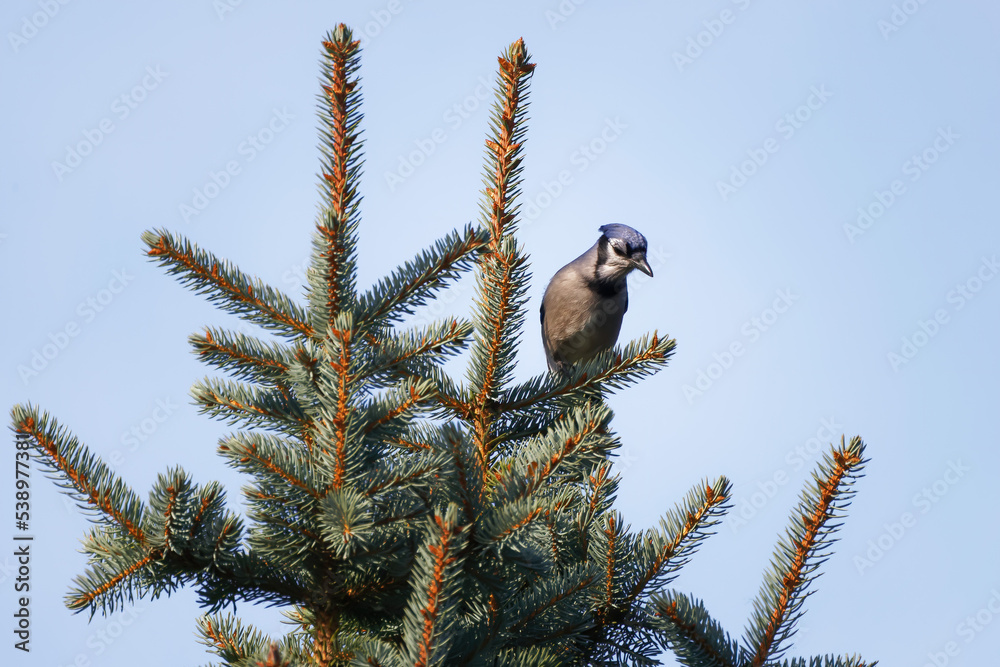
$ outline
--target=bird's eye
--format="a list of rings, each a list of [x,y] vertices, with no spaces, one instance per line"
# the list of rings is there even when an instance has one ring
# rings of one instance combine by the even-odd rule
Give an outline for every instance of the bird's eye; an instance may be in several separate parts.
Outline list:
[[[622,245],[614,244],[613,246],[614,250],[618,255],[625,256],[627,255],[626,249],[621,246]]]

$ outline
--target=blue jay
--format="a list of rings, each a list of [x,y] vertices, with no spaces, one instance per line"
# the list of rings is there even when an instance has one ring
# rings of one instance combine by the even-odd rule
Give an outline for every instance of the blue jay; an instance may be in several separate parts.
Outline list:
[[[626,277],[635,268],[652,277],[653,272],[646,258],[647,241],[641,233],[624,224],[609,224],[600,227],[601,237],[588,251],[559,270],[548,284],[541,305],[541,326],[543,343],[550,372],[564,370],[566,366],[591,357],[615,345],[628,304]]]

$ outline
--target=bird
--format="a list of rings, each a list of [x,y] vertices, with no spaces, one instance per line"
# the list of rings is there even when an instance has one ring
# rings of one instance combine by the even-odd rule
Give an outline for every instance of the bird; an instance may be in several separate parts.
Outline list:
[[[591,248],[556,272],[545,289],[540,310],[541,333],[548,366],[551,372],[565,372],[571,364],[586,360],[613,346],[617,340],[628,301],[626,278],[635,268],[652,277],[653,272],[646,258],[647,240],[642,234],[627,225],[615,223],[600,226],[601,236]]]

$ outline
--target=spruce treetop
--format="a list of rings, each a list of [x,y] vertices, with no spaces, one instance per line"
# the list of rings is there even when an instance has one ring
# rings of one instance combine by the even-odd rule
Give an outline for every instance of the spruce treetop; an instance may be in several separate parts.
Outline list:
[[[28,437],[36,461],[95,521],[82,546],[90,561],[66,597],[71,610],[108,614],[141,597],[155,598],[190,585],[205,613],[196,621],[201,640],[223,665],[415,665],[654,665],[665,650],[687,665],[866,665],[856,657],[782,660],[866,459],[859,437],[830,448],[780,540],[742,640],[732,638],[696,598],[667,588],[728,510],[732,486],[725,477],[699,481],[654,527],[634,532],[613,505],[619,481],[612,460],[619,443],[605,398],[666,367],[676,342],[654,332],[561,372],[515,381],[515,353],[525,319],[529,258],[516,240],[532,61],[521,39],[499,56],[493,108],[486,141],[480,219],[438,239],[366,290],[356,285],[362,159],[359,43],[342,24],[322,42],[320,109],[321,195],[303,304],[176,233],[155,229],[142,234],[147,256],[208,301],[262,329],[260,338],[212,326],[189,338],[196,356],[226,377],[201,379],[190,391],[200,410],[237,428],[218,442],[218,455],[247,477],[244,514],[235,512],[222,486],[174,467],[161,474],[144,499],[53,417],[32,404],[12,408],[13,430]],[[413,328],[409,317],[468,272],[475,272],[476,292],[469,320],[451,317]],[[235,616],[240,602],[280,606],[293,628],[285,637],[272,638]],[[462,352],[468,361],[464,379],[450,377],[441,364]]]

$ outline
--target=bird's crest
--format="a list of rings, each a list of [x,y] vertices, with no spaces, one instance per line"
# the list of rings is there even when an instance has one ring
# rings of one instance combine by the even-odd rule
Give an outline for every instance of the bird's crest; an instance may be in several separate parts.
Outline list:
[[[598,229],[609,239],[620,239],[625,242],[630,251],[640,250],[645,252],[647,248],[647,240],[640,232],[626,225],[617,223],[603,225]]]

